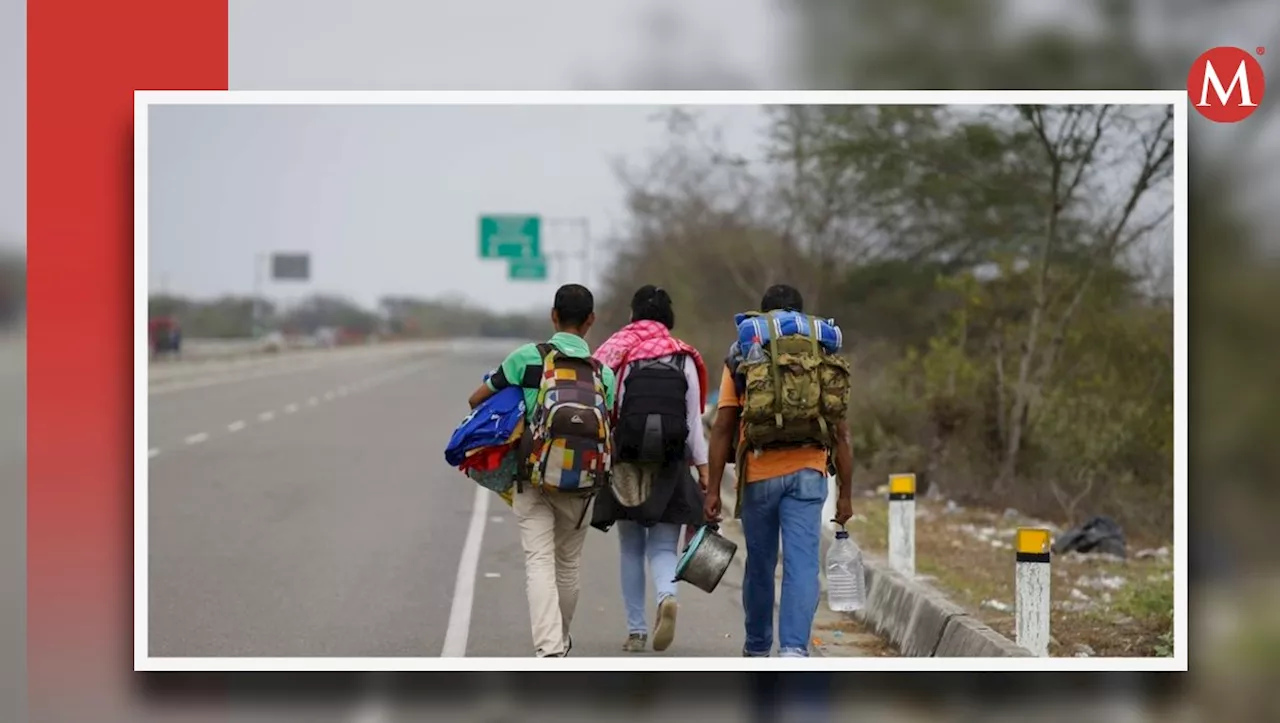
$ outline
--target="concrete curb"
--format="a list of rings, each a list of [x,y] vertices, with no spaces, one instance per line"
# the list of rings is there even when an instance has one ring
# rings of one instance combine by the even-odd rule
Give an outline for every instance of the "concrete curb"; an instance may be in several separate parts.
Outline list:
[[[910,579],[890,569],[885,560],[867,556],[864,561],[868,583],[867,607],[852,615],[897,647],[905,657],[1035,657],[1031,652],[1018,646],[945,597],[942,593],[920,581]]]

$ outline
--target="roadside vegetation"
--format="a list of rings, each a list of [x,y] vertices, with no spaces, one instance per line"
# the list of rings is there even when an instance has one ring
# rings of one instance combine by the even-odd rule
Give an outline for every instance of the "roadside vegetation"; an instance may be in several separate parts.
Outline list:
[[[628,222],[614,242],[619,256],[602,289],[601,329],[625,324],[630,293],[645,282],[668,288],[677,306],[677,331],[713,360],[722,359],[733,334],[733,313],[755,308],[765,287],[785,281],[801,289],[808,310],[837,320],[856,371],[852,425],[858,487],[873,491],[891,473],[916,473],[921,494],[967,511],[919,531],[921,569],[1004,632],[1012,633],[1011,552],[1012,519],[986,520],[1006,514],[1043,520],[1062,530],[1102,513],[1119,521],[1129,537],[1168,551],[1173,515],[1172,109],[1162,107],[826,107],[773,107],[755,153],[732,152],[690,111],[676,110],[665,117],[670,141],[648,158],[618,164],[619,176],[628,189]],[[1168,557],[1150,561],[1065,561],[1057,566],[1055,624],[1066,639],[1055,654],[1151,655],[1171,625],[1172,587]],[[859,539],[884,541],[873,529],[883,506],[877,497],[864,512],[867,527]],[[997,524],[995,538],[977,539],[956,526]],[[1089,577],[1104,576],[1115,589],[1093,589]]]
[[[1045,108],[831,107],[774,108],[756,155],[732,154],[692,114],[678,110],[667,118],[671,143],[645,162],[619,167],[629,191],[630,224],[616,241],[620,256],[603,289],[602,329],[625,323],[629,293],[643,283],[658,283],[673,293],[680,331],[712,359],[724,358],[735,312],[753,309],[767,286],[784,281],[802,289],[809,310],[838,320],[857,370],[852,427],[861,486],[876,486],[891,472],[915,472],[922,487],[961,503],[1010,508],[1068,523],[1105,512],[1136,534],[1171,536],[1173,428],[1172,225],[1172,117],[1166,107],[1049,107]]]

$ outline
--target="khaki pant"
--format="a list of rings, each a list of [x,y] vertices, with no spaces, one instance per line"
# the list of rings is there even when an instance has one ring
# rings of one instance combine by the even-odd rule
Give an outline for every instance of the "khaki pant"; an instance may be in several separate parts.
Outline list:
[[[565,653],[570,627],[580,591],[579,570],[585,537],[591,526],[583,514],[590,501],[586,496],[541,489],[526,485],[524,491],[516,493],[513,500],[513,511],[519,522],[522,545],[525,552],[527,592],[534,648],[539,657]]]

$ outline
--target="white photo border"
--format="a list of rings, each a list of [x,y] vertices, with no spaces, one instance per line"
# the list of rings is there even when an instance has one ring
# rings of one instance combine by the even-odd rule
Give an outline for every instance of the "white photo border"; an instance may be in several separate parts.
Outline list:
[[[591,672],[669,671],[705,672],[710,671],[1151,671],[1188,671],[1187,491],[1188,475],[1188,349],[1187,94],[1182,91],[491,91],[135,91],[134,116],[134,668],[135,672],[186,671],[224,672],[385,671],[568,671]],[[156,657],[149,654],[148,603],[148,361],[148,116],[152,105],[643,105],[696,106],[725,105],[1003,105],[1013,104],[1051,105],[1074,104],[1171,105],[1175,113],[1174,218],[1174,584],[1174,656],[1162,658],[911,658],[851,657],[771,658],[647,656],[541,658],[395,657]]]

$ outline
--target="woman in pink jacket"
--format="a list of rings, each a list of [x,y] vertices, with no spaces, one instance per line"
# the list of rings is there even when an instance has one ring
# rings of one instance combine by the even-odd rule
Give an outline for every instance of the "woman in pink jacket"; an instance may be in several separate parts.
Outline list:
[[[681,525],[692,529],[703,523],[702,495],[707,479],[707,444],[701,419],[707,391],[707,373],[701,356],[695,348],[670,334],[676,322],[670,296],[663,290],[650,285],[638,289],[631,302],[631,321],[600,346],[593,356],[612,368],[618,380],[615,405],[612,411],[614,455],[610,493],[597,496],[591,525],[607,531],[616,521],[620,535],[622,592],[627,613],[628,631],[623,650],[640,653],[648,646],[650,629],[645,616],[646,558],[657,594],[652,649],[662,652],[673,642],[677,610],[675,574]],[[697,483],[689,470],[697,469]]]

